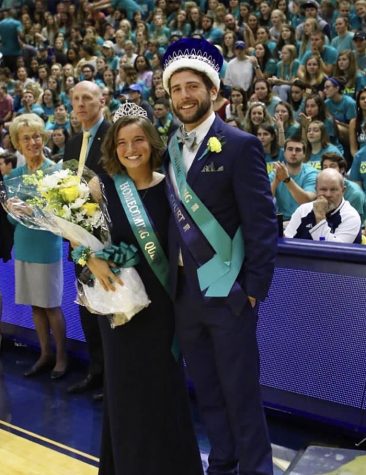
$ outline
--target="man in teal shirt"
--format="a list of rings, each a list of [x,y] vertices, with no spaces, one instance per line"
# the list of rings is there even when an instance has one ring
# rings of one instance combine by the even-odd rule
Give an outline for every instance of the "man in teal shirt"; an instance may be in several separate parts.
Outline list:
[[[0,21],[0,30],[1,46],[0,50],[3,55],[3,65],[7,67],[13,72],[16,68],[16,63],[17,57],[21,55],[21,51],[22,47],[19,39],[19,35],[22,31],[22,23],[14,18],[15,16],[15,10],[11,9],[3,9],[4,15],[4,19]]]
[[[315,190],[316,186],[316,178],[318,171],[303,162],[305,158],[305,147],[302,141],[295,138],[291,138],[286,140],[284,147],[284,163],[278,162],[274,163],[274,170],[269,176],[271,183],[272,194],[276,201],[277,211],[282,214],[285,221],[289,220],[294,212],[300,204],[306,203],[314,200],[316,196]]]

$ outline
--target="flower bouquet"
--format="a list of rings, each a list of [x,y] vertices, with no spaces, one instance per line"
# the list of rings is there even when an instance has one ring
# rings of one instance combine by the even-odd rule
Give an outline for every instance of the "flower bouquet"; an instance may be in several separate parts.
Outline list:
[[[57,170],[53,169],[44,171],[39,170],[33,174],[9,178],[0,188],[0,201],[10,216],[23,225],[30,228],[49,231],[66,239],[78,246],[74,261],[84,267],[88,256],[93,255],[114,263],[113,272],[118,273],[124,283],[113,292],[104,290],[98,280],[94,278],[85,266],[78,278],[78,290],[77,303],[85,306],[93,313],[109,315],[113,327],[125,323],[150,303],[143,284],[137,272],[133,267],[138,261],[137,248],[122,243],[118,246],[111,246],[109,227],[109,218],[103,197],[98,202],[94,199],[87,183],[77,177],[70,169]]]

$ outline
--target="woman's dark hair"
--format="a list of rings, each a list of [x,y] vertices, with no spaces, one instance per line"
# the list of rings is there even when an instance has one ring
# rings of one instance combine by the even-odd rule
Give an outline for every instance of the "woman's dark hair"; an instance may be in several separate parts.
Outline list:
[[[277,133],[275,128],[273,125],[266,123],[262,123],[258,126],[257,131],[257,135],[260,128],[271,134],[272,140],[271,144],[270,153],[271,157],[273,158],[277,157],[278,153],[279,153],[279,149],[277,137]]]
[[[146,66],[144,71],[149,71],[151,70],[151,66],[149,60],[142,54],[138,54],[135,59],[133,65],[133,66],[138,73],[140,71],[138,71],[136,66],[137,64],[137,60],[142,57],[143,58],[144,58]]]
[[[267,62],[271,59],[273,59],[273,55],[270,49],[267,44],[260,43],[264,49],[265,52],[263,57],[259,64],[261,71],[264,73]]]
[[[294,124],[294,113],[292,105],[288,102],[284,101],[281,101],[277,103],[275,109],[276,111],[277,106],[281,105],[286,108],[287,111],[289,116],[287,124],[289,126]]]
[[[325,125],[323,121],[315,119],[316,120],[312,120],[308,125],[308,129],[311,124],[315,124],[319,126],[321,133],[321,147],[324,148],[330,143],[328,133],[327,133]],[[307,137],[306,139],[306,161],[308,161],[311,155],[312,149],[312,147]]]
[[[59,126],[58,128],[57,126],[51,131],[53,132],[56,130],[62,130],[65,138],[65,143],[67,142],[70,136],[69,132],[68,131],[65,127]],[[52,155],[59,153],[59,148],[56,146],[58,145],[53,144],[52,151]]]
[[[295,29],[292,25],[286,24],[282,24],[281,29],[285,27],[286,28],[291,31],[291,35],[288,41],[288,43],[285,43],[285,39],[284,41],[281,35],[281,33],[277,43],[276,50],[276,52],[277,56],[280,51],[281,53],[282,47],[286,44],[288,44],[296,45],[296,40]]]
[[[165,149],[165,147],[156,129],[149,120],[141,117],[130,117],[126,116],[119,119],[109,128],[102,144],[101,149],[102,154],[101,163],[108,174],[112,176],[121,172],[125,171],[125,167],[120,162],[116,151],[117,147],[117,139],[120,129],[134,123],[141,128],[146,136],[151,148],[151,166],[153,171],[160,167],[162,155]]]
[[[51,89],[47,87],[43,89],[42,99],[41,100],[41,104],[44,105],[44,94],[46,91],[50,91],[52,95],[52,99],[53,105],[55,108],[57,104],[60,103],[59,100],[59,96],[56,91]]]
[[[366,93],[366,87],[365,87],[359,91],[358,92],[356,98],[357,115],[356,116],[356,139],[363,131],[362,124],[364,120],[363,112],[360,106],[360,104],[361,94]]]
[[[317,117],[312,119],[313,120],[318,120],[324,122],[328,117],[327,109],[323,100],[318,94],[310,94],[306,99],[304,105],[304,111],[306,111],[306,105],[307,101],[311,99],[314,100],[318,107],[318,112]]]

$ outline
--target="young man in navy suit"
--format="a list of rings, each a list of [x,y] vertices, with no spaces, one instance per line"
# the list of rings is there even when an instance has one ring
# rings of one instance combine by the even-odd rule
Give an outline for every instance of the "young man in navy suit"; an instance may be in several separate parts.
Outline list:
[[[214,114],[212,105],[219,89],[219,73],[222,63],[222,57],[216,48],[204,40],[182,39],[170,45],[164,57],[163,85],[170,95],[174,112],[183,125],[169,141],[169,160],[166,165],[168,194],[174,216],[170,230],[170,255],[172,291],[175,306],[177,335],[196,393],[203,421],[206,427],[211,447],[208,475],[269,475],[273,473],[271,450],[261,399],[259,380],[259,359],[256,335],[259,302],[267,296],[272,277],[276,252],[277,228],[275,213],[261,145],[257,138],[224,123]]]

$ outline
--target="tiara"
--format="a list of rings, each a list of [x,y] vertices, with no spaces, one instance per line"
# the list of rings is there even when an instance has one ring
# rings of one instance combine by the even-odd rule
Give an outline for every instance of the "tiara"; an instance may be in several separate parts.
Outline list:
[[[126,102],[119,106],[119,107],[115,113],[114,113],[112,121],[114,123],[119,119],[122,117],[138,117],[147,118],[147,112],[141,107],[133,103],[127,102]]]

